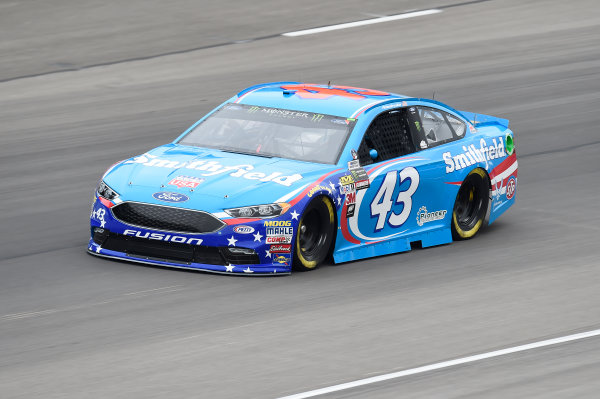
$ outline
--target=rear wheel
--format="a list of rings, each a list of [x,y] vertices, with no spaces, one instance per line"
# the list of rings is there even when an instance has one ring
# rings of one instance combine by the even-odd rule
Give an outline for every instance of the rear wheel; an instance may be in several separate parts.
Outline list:
[[[333,240],[335,229],[334,225],[335,221],[333,205],[328,197],[322,196],[311,201],[304,211],[300,220],[296,236],[293,266],[295,270],[302,271],[312,270],[319,266],[327,256]]]
[[[483,226],[486,215],[489,202],[489,181],[484,169],[477,168],[469,173],[460,188],[456,198],[452,216],[452,233],[454,239],[468,239],[473,237]]]

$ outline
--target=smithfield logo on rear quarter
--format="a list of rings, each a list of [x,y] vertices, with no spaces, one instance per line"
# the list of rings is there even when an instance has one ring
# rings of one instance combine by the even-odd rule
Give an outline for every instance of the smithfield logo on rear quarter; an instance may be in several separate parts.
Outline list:
[[[183,194],[171,192],[158,192],[151,195],[156,199],[161,201],[170,202],[184,202],[188,200],[190,198]]]
[[[253,227],[244,225],[240,225],[233,228],[233,230],[235,233],[244,234],[250,234],[254,232],[255,230]]]

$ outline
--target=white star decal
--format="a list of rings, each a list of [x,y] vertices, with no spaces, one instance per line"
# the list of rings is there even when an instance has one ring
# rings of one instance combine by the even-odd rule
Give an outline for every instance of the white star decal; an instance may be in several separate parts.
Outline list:
[[[104,228],[106,223],[103,219],[101,222],[101,226],[99,227]]]
[[[271,254],[269,250],[264,251],[266,252],[265,258],[266,257],[267,257],[271,258]]]
[[[100,253],[101,248],[102,250],[101,246],[97,246],[96,251],[98,253]]]
[[[91,251],[92,251],[92,246],[89,246],[88,250]]]
[[[260,234],[261,233],[257,231],[257,233],[253,235],[254,237],[254,241],[262,242],[261,241],[262,237],[264,237]]]
[[[293,220],[298,220],[298,218],[299,214],[294,210],[294,212],[293,210],[291,214],[290,214]]]
[[[226,265],[225,267],[227,272],[233,272],[234,268],[234,266],[232,265]]]
[[[235,239],[233,235],[232,237],[227,239],[228,243],[228,246],[235,246],[235,245],[238,240]]]
[[[276,268],[275,270],[274,268],[273,273],[276,274],[277,272]]]
[[[331,182],[329,182],[329,185],[332,189],[333,190],[335,191],[336,189],[335,190],[335,185]]]
[[[247,269],[242,270],[245,272],[243,273],[253,273],[253,272],[248,265]]]
[[[339,195],[337,198],[337,201],[338,207],[341,203],[341,198]]]

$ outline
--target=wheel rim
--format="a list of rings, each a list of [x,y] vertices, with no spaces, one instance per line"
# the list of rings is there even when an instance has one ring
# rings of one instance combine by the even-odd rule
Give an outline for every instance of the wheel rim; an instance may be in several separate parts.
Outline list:
[[[313,258],[326,239],[326,230],[323,225],[323,222],[317,210],[313,209],[303,217],[299,225],[299,244],[302,255],[305,259],[309,260]]]
[[[459,191],[455,211],[456,222],[457,222],[459,228],[465,231],[468,231],[474,228],[481,218],[481,211],[484,205],[484,197],[476,185],[472,178],[469,181],[465,182]]]

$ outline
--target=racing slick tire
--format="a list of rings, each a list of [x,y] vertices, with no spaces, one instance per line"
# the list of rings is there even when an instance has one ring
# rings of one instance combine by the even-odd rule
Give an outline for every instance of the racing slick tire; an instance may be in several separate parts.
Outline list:
[[[307,271],[312,270],[318,267],[328,255],[332,244],[335,232],[335,212],[331,200],[325,196],[320,196],[311,201],[305,209],[300,219],[294,245],[294,252],[293,269],[297,271]]]
[[[451,225],[453,238],[456,240],[463,240],[472,238],[484,226],[488,209],[489,201],[489,179],[485,171],[480,168],[476,168],[467,175],[458,192],[453,209]]]

